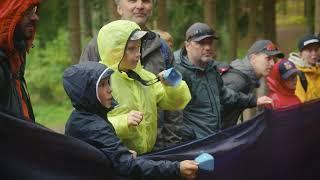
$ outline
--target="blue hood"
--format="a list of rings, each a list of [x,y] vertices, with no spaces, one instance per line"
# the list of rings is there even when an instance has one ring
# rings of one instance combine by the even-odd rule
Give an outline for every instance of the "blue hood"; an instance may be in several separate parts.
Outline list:
[[[73,65],[64,71],[63,80],[63,85],[65,90],[67,94],[70,98],[73,106],[76,110],[89,112],[97,114],[103,117],[106,117],[106,113],[112,109],[116,104],[114,100],[111,108],[107,109],[101,104],[97,98],[97,90],[99,82],[102,78],[110,77],[114,70],[108,68],[104,65],[96,62],[86,62],[79,64]]]

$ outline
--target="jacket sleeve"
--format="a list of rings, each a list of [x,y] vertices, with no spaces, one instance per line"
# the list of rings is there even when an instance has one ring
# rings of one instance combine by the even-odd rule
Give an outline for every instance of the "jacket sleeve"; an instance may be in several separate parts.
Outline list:
[[[75,126],[68,131],[71,135],[84,141],[97,148],[105,154],[111,161],[116,172],[122,175],[141,179],[142,178],[151,178],[162,177],[162,179],[166,177],[180,177],[180,171],[179,162],[173,162],[164,160],[162,161],[157,161],[149,160],[144,158],[138,157],[135,160],[132,155],[128,150],[121,142],[119,138],[117,137],[112,125],[101,118],[97,116],[96,117],[100,119],[94,120],[84,120],[78,124],[78,127]]]
[[[119,137],[121,137],[125,139],[128,138],[129,134],[129,129],[127,121],[128,113],[124,113],[126,114],[122,114],[113,116],[108,116],[109,121],[111,122]],[[115,111],[117,111],[117,109],[112,110]],[[118,113],[113,113],[116,114]]]
[[[185,81],[181,81],[179,85],[175,87],[163,85],[162,83],[156,83],[154,87],[154,91],[156,92],[156,96],[158,105],[161,109],[174,111],[175,110],[179,110],[184,109],[184,108],[188,103],[191,99],[191,95],[188,87]]]
[[[234,73],[228,73],[228,72],[224,74],[221,77],[225,86],[232,89],[237,92],[244,92],[247,87],[245,86],[249,83],[244,82],[247,81],[239,75],[238,75]]]
[[[240,92],[240,90],[236,91],[224,85],[222,80],[219,76],[218,78],[218,82],[220,89],[220,94],[221,104],[226,105],[234,105],[238,107],[245,108],[255,107],[257,105],[256,103],[257,99],[256,98],[253,94],[249,94],[247,95],[243,93]]]

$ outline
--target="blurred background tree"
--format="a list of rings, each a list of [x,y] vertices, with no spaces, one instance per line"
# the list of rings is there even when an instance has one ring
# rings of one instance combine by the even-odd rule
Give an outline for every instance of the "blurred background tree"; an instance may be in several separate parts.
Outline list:
[[[175,50],[183,46],[186,29],[195,22],[204,22],[214,28],[220,38],[215,43],[217,54],[216,60],[228,62],[243,57],[250,46],[255,40],[265,38],[275,41],[286,54],[297,49],[297,39],[307,33],[320,33],[320,0],[203,0],[158,0],[154,8],[153,15],[148,25],[149,29],[161,29],[169,32],[174,38]],[[35,112],[37,121],[58,131],[63,132],[65,122],[72,108],[64,92],[61,81],[64,69],[70,65],[77,63],[82,50],[91,38],[96,35],[99,29],[105,24],[113,20],[120,19],[113,0],[43,0],[40,9],[40,19],[34,47],[29,54],[26,75]]]

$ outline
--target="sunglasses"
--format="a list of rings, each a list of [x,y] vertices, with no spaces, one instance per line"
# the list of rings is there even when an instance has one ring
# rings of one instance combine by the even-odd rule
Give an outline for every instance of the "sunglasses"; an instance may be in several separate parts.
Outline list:
[[[268,43],[264,48],[264,50],[271,51],[277,51],[278,49],[275,44],[271,43]]]

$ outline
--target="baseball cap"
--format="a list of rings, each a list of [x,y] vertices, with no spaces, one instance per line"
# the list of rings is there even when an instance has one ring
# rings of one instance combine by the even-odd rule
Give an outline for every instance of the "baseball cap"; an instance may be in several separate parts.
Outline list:
[[[137,30],[131,35],[130,40],[139,40],[140,39],[147,34],[147,31]]]
[[[318,44],[320,47],[320,42],[319,38],[314,35],[306,35],[300,39],[298,43],[298,47],[300,52],[307,46],[311,44]]]
[[[279,71],[282,79],[286,80],[287,79],[292,75],[295,74],[297,74],[299,71],[296,67],[291,61],[285,60],[281,60],[279,64]]]
[[[274,44],[269,40],[257,40],[250,48],[247,54],[249,55],[257,53],[263,53],[267,55],[268,56],[277,56],[279,58],[284,58],[284,54],[279,50],[278,49],[275,44]]]
[[[213,37],[214,39],[218,39],[218,36],[215,35],[215,31],[206,24],[204,23],[196,22],[198,23],[195,23],[188,28],[186,32],[186,41],[200,41],[204,39],[209,37]]]

